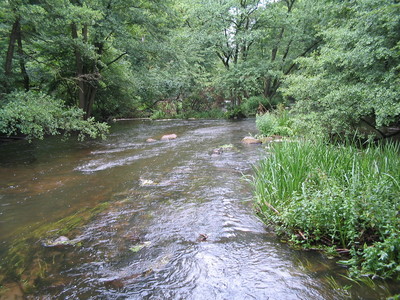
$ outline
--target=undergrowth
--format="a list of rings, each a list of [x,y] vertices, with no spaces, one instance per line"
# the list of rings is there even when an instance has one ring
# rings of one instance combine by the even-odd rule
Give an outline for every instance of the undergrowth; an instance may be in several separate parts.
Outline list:
[[[276,143],[272,147],[272,154],[264,159],[255,169],[254,184],[259,215],[267,223],[272,224],[282,233],[288,236],[291,241],[300,247],[335,249],[349,254],[351,258],[341,262],[350,266],[351,275],[358,276],[363,274],[376,275],[385,278],[400,279],[400,170],[399,145],[395,143],[372,145],[362,149],[350,144],[342,145],[328,144],[321,139],[316,141],[306,140]]]

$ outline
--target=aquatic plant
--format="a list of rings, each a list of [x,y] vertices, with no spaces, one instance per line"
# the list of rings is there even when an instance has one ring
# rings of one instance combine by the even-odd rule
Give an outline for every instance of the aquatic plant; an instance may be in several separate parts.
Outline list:
[[[364,149],[349,144],[343,145],[332,145],[321,139],[316,141],[305,140],[277,143],[272,146],[272,155],[268,156],[256,167],[253,182],[256,193],[256,203],[260,217],[267,223],[274,224],[279,232],[286,234],[294,244],[309,248],[334,247],[338,252],[351,254],[351,259],[344,262],[351,267],[352,275],[370,274],[378,275],[384,278],[400,278],[400,221],[399,217],[400,205],[400,170],[399,145],[395,143],[388,143],[375,146],[371,145]]]

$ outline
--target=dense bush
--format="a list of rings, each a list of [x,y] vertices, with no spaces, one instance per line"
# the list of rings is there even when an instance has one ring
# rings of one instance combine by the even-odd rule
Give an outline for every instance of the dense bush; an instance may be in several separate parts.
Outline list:
[[[241,106],[232,106],[234,107],[229,107],[225,114],[225,118],[230,119],[241,119],[246,117],[246,116]]]
[[[277,109],[271,112],[268,112],[262,115],[258,115],[256,118],[256,125],[261,134],[265,136],[279,135],[284,136],[290,136],[294,134],[293,126],[293,121],[291,117],[289,112],[280,104]]]
[[[349,251],[352,257],[346,263],[351,266],[353,274],[376,274],[385,278],[400,278],[400,218],[400,163],[399,154],[400,148],[396,143],[369,147],[363,150],[350,145],[333,145],[320,141],[303,141],[274,144],[272,154],[263,160],[256,169],[256,174],[253,182],[256,190],[257,205],[260,215],[265,222],[274,224],[295,243],[307,247],[315,247],[322,246]]]
[[[94,118],[83,119],[84,112],[80,109],[76,108],[67,108],[61,101],[43,93],[35,92],[13,92],[7,96],[5,103],[0,108],[0,133],[9,136],[21,135],[31,139],[36,138],[41,139],[46,135],[52,135],[63,134],[66,136],[73,132],[79,132],[78,138],[82,139],[86,136],[91,138],[104,137],[108,130],[108,126],[104,123],[95,122]]]
[[[252,116],[256,115],[259,111],[260,105],[261,104],[263,109],[272,109],[277,103],[271,101],[267,98],[263,96],[253,96],[243,101],[242,108],[246,115]]]

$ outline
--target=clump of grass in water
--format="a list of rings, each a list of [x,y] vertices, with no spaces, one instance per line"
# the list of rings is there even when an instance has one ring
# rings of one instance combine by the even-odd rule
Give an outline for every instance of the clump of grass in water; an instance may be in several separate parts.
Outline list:
[[[252,181],[255,188],[256,202],[260,216],[267,223],[274,224],[279,231],[289,236],[292,242],[303,247],[332,247],[351,254],[351,258],[345,262],[351,267],[351,274],[358,276],[362,274],[373,274],[386,278],[400,279],[400,223],[399,219],[400,201],[400,148],[398,144],[388,143],[361,149],[351,145],[331,145],[322,140],[312,141],[303,140],[296,142],[286,142],[274,144],[272,154],[263,160],[255,169],[255,175]]]

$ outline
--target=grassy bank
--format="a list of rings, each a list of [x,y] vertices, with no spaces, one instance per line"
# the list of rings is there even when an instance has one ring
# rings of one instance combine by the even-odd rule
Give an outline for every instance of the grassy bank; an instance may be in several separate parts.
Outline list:
[[[275,143],[272,148],[272,154],[265,158],[256,169],[253,181],[259,215],[266,223],[274,225],[278,232],[285,235],[294,244],[307,248],[323,248],[332,252],[344,253],[348,255],[343,263],[349,264],[352,275],[371,274],[387,278],[400,279],[400,148],[397,144],[391,143],[361,149],[351,145],[332,145],[321,140],[317,141],[302,140],[294,142]]]

